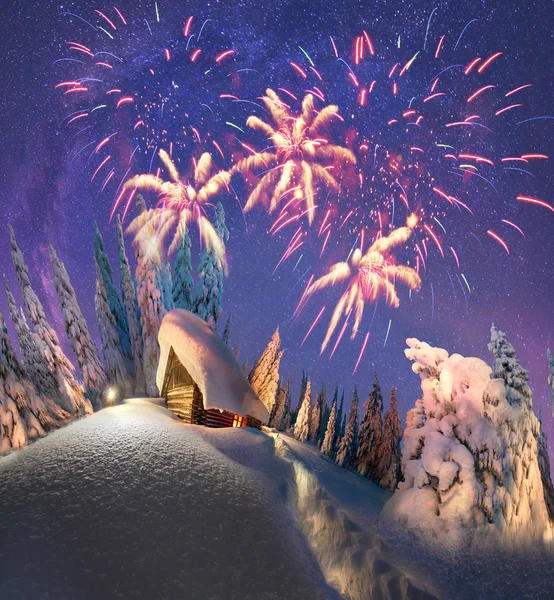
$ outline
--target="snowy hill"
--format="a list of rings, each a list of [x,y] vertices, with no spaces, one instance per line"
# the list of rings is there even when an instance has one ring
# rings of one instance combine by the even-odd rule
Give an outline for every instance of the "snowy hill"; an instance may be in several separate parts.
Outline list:
[[[379,510],[390,495],[357,475],[340,469],[311,447],[286,436],[246,429],[211,430],[182,424],[163,408],[143,401],[133,401],[81,419],[25,448],[0,459],[0,558],[3,598],[104,599],[120,598],[207,599],[257,599],[423,598],[480,598],[486,589],[489,597],[539,597],[553,585],[553,561],[537,554],[532,559],[498,557],[503,568],[493,567],[495,556],[490,556],[479,565],[462,557],[451,560],[422,545],[396,523],[383,520]],[[529,594],[509,595],[518,581]]]

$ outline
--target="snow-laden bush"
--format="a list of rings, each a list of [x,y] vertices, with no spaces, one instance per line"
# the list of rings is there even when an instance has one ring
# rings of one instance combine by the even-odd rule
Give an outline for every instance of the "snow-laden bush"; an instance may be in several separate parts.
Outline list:
[[[421,377],[422,397],[408,413],[404,439],[402,466],[405,480],[385,507],[386,512],[411,526],[454,544],[464,541],[464,531],[470,533],[476,530],[512,541],[551,540],[552,526],[547,515],[537,457],[538,421],[532,410],[531,392],[526,382],[527,373],[519,364],[512,347],[503,334],[493,327],[490,348],[495,356],[495,371],[479,358],[466,358],[458,354],[448,355],[446,350],[432,347],[415,339],[408,339],[405,354],[414,363],[411,369]]]

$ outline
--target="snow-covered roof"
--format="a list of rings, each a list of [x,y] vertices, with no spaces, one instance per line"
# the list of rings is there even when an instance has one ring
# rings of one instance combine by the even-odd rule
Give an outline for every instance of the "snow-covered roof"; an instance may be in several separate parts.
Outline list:
[[[245,376],[241,367],[229,346],[218,337],[203,320],[190,312],[182,309],[174,309],[166,314],[162,321],[158,336],[160,347],[160,354],[156,382],[161,392],[171,347],[201,391],[205,409],[216,408],[229,411],[241,415],[249,415],[267,423],[270,414],[252,389]]]

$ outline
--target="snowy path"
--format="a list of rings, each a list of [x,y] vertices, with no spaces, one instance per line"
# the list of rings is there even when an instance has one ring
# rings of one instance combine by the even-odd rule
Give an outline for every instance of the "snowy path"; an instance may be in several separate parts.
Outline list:
[[[137,403],[104,410],[54,433],[27,448],[0,459],[0,534],[1,596],[10,600],[48,598],[55,600],[75,600],[129,598],[168,599],[338,599],[337,595],[325,582],[287,506],[284,483],[288,477],[287,466],[273,455],[271,441],[264,434],[237,430],[209,431],[175,422],[163,408]],[[229,457],[215,448],[210,441],[216,442]]]
[[[382,518],[380,514],[382,506],[391,495],[366,479],[339,467],[324,457],[312,445],[300,443],[290,436],[274,433],[276,454],[294,465],[297,491],[296,506],[297,518],[327,579],[344,597],[354,600],[383,600],[387,599],[430,600],[438,596],[437,586],[423,576],[427,569],[414,568],[413,561],[401,561],[401,555],[391,551],[384,539],[377,531]]]
[[[394,565],[417,581],[431,588],[441,598],[448,600],[551,600],[554,596],[554,548],[548,549],[541,546],[526,549],[516,553],[497,547],[491,547],[479,540],[459,551],[450,550],[441,539],[441,544],[431,545],[404,528],[397,522],[388,520],[379,514],[382,504],[388,499],[389,494],[358,475],[339,468],[323,456],[312,445],[300,443],[288,435],[279,434],[290,450],[294,460],[306,467],[307,472],[315,476],[332,502],[343,509],[349,518],[367,534],[366,545],[369,549],[376,539],[383,557],[390,558]]]

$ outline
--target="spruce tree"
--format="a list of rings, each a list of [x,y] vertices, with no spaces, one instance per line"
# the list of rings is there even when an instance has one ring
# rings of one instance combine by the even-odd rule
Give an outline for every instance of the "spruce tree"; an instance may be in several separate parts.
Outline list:
[[[281,422],[280,431],[286,431],[290,430],[291,426],[291,403],[290,382],[290,378],[287,382],[285,402],[285,406],[283,414],[283,418]]]
[[[337,402],[335,397],[333,402],[324,439],[321,448],[321,452],[326,456],[334,459],[335,453],[335,445],[334,445],[336,437],[337,421]]]
[[[78,303],[76,295],[65,266],[58,257],[51,244],[49,249],[54,278],[54,283],[58,296],[61,310],[64,320],[67,335],[81,371],[87,394],[95,410],[99,410],[103,405],[103,395],[107,385],[106,376],[99,357],[98,352],[89,332],[88,327]]]
[[[194,309],[198,316],[208,323],[211,328],[215,331],[222,311],[221,307],[223,291],[224,266],[214,250],[211,248],[205,247],[202,253],[198,269],[199,277],[195,294],[195,305]],[[219,201],[216,207],[216,213],[213,224],[215,231],[223,242],[227,241],[229,236],[229,232],[225,224],[225,213],[222,205]]]
[[[343,424],[344,418],[343,414],[344,398],[344,389],[342,393],[337,414],[337,425],[335,433],[334,447],[338,449],[339,442],[343,435]]]
[[[279,379],[278,386],[275,401],[273,405],[268,423],[268,427],[272,427],[278,429],[280,427],[282,420],[285,406],[286,394],[285,388],[282,385],[282,383]]]
[[[316,398],[311,412],[310,424],[308,440],[317,443],[318,434],[321,422],[321,414],[322,408],[320,398],[320,394],[316,394]]]
[[[401,479],[401,451],[402,427],[398,409],[398,404],[395,386],[391,391],[390,404],[388,409],[384,416],[383,438],[378,451],[378,473],[381,474],[380,485],[393,493]]]
[[[542,424],[542,416],[540,410],[539,411],[538,421],[539,419],[540,433],[537,441],[538,451],[538,461],[545,501],[550,520],[554,520],[554,487],[551,476],[550,461],[548,447],[548,438],[545,433]]]
[[[294,437],[301,442],[306,442],[308,438],[310,430],[311,396],[311,384],[309,379],[308,379],[304,395],[297,417],[294,427]]]
[[[355,385],[353,398],[347,424],[338,449],[336,459],[337,464],[342,467],[347,469],[351,469],[355,467],[358,438],[358,397],[357,388]]]
[[[529,378],[527,370],[520,364],[514,348],[507,338],[505,333],[492,324],[491,329],[491,340],[488,346],[494,358],[491,379],[497,379],[503,381],[507,401],[519,418],[518,428],[507,436],[507,446],[504,453],[519,467],[507,466],[502,474],[503,483],[512,496],[510,500],[511,506],[517,516],[519,512],[519,504],[523,505],[530,501],[537,490],[534,475],[535,462],[540,451],[540,437],[541,429],[539,421],[533,411],[532,393],[529,384]],[[543,485],[543,498],[547,495],[548,480],[544,481],[544,477],[540,472],[540,461],[538,461],[539,476]]]
[[[359,442],[356,459],[357,469],[360,474],[375,481],[380,481],[381,477],[378,471],[378,454],[382,438],[382,417],[383,403],[381,391],[378,379],[375,372],[373,388],[365,404],[365,413],[360,427],[359,438]]]
[[[127,315],[113,281],[112,269],[107,255],[105,251],[103,240],[97,225],[95,222],[94,227],[94,253],[95,261],[103,281],[103,286],[106,292],[110,309],[114,317],[116,323],[121,351],[126,363],[126,367],[130,375],[133,375],[133,362]]]
[[[36,389],[28,378],[24,367],[19,360],[13,348],[2,313],[0,311],[0,454],[20,446],[43,435],[48,430],[61,425],[69,416],[58,408],[49,397],[44,400],[39,396]],[[64,417],[61,421],[56,415]]]
[[[135,377],[135,393],[140,394],[144,393],[145,389],[145,385],[143,369],[143,341],[140,321],[141,315],[138,304],[134,279],[133,279],[130,266],[126,253],[123,232],[120,218],[118,214],[117,219],[117,233],[119,257],[121,295],[123,299],[123,305],[127,319]]]
[[[21,296],[30,317],[33,322],[36,334],[42,343],[42,350],[49,364],[50,371],[55,375],[57,386],[57,400],[64,410],[74,416],[81,416],[92,413],[92,406],[90,402],[84,395],[83,386],[75,379],[74,367],[61,348],[57,334],[47,321],[43,306],[31,286],[28,273],[28,269],[24,261],[21,251],[17,245],[13,229],[10,225],[10,237],[12,248],[12,258],[20,287]]]
[[[174,303],[173,296],[172,273],[170,263],[162,263],[160,269],[159,278],[160,276],[160,288],[162,292],[163,303],[165,311],[168,312],[175,308]]]
[[[121,351],[116,323],[110,308],[102,276],[97,265],[97,272],[95,302],[95,307],[97,319],[99,325],[105,371],[107,379],[110,385],[116,386],[119,392],[123,397],[127,397],[131,391],[132,387],[128,379],[128,372],[126,368],[125,361]]]
[[[193,308],[193,291],[194,283],[192,275],[191,248],[191,243],[187,228],[184,225],[184,233],[176,253],[173,269],[172,284],[172,293],[175,308],[179,308],[191,311]]]
[[[156,283],[160,263],[157,249],[148,238],[142,238],[135,239],[137,265],[136,270],[137,298],[141,316],[141,325],[143,341],[143,370],[147,395],[151,397],[157,396],[159,392],[156,383],[156,377],[160,351],[158,340],[158,334],[161,322],[165,314],[165,310],[162,299],[162,293]]]
[[[268,345],[260,357],[256,362],[248,375],[248,379],[254,391],[267,410],[271,411],[276,395],[279,376],[279,369],[280,363],[283,353],[280,349],[280,341],[279,328],[277,328],[274,333]]]
[[[56,398],[58,393],[58,389],[57,380],[54,373],[50,369],[50,364],[47,359],[44,344],[38,337],[38,335],[30,330],[23,310],[18,309],[13,295],[8,285],[6,277],[4,274],[4,283],[10,314],[16,330],[21,354],[25,368],[31,381],[41,395]]]
[[[295,409],[291,414],[291,424],[294,425],[297,416],[303,401],[306,388],[308,380],[308,375],[303,369],[299,397],[297,405]]]
[[[323,383],[322,389],[320,393],[321,413],[320,428],[318,434],[318,446],[320,446],[323,442],[325,435],[330,415],[330,408],[327,403],[326,387]],[[336,392],[338,395],[338,385]]]
[[[222,335],[222,339],[228,346],[229,344],[230,330],[231,318],[230,314],[226,322]]]

